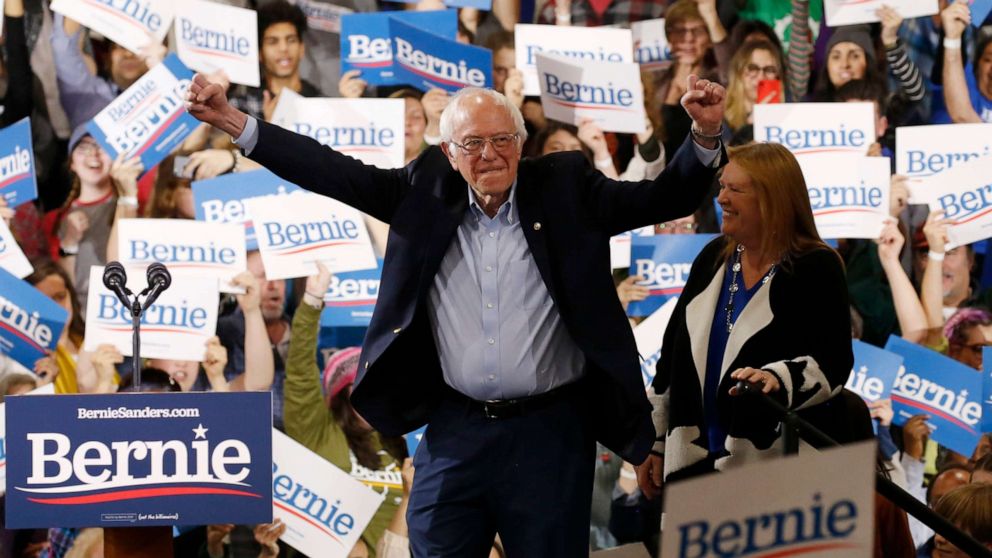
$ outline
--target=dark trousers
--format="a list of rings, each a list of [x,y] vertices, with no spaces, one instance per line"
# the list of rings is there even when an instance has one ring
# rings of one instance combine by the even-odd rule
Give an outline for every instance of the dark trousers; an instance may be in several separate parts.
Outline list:
[[[590,515],[595,446],[582,396],[575,389],[542,407],[511,418],[490,419],[466,400],[448,397],[436,408],[414,458],[415,474],[407,517],[412,551],[416,558],[455,557],[464,558],[487,557],[497,531],[508,558],[542,557],[547,558],[588,556]]]

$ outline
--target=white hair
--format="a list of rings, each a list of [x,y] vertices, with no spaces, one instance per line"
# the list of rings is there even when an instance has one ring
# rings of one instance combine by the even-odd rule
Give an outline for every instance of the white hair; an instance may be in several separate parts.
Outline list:
[[[439,126],[442,142],[452,142],[455,122],[462,119],[467,111],[463,107],[463,99],[479,96],[487,96],[505,109],[512,119],[521,143],[526,140],[527,134],[522,114],[519,109],[503,94],[491,89],[475,87],[466,87],[455,93],[441,114]]]

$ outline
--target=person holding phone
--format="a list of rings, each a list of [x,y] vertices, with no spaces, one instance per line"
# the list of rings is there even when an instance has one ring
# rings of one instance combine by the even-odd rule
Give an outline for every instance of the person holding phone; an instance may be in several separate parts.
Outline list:
[[[782,91],[783,63],[781,51],[770,42],[760,40],[745,43],[731,58],[725,121],[730,130],[735,132],[747,124],[752,124],[752,114],[755,103],[784,102]]]

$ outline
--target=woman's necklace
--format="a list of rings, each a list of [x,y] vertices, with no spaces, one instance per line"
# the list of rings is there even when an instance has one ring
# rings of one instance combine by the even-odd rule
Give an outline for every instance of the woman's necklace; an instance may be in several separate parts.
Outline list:
[[[735,294],[740,288],[737,281],[742,268],[741,260],[744,247],[742,244],[738,244],[735,251],[734,262],[732,266],[732,279],[728,289],[729,291],[729,299],[726,308],[726,330],[728,334],[732,332],[733,326],[733,320],[734,298]],[[773,264],[762,279],[760,284],[766,284],[774,275],[777,268],[777,264]]]

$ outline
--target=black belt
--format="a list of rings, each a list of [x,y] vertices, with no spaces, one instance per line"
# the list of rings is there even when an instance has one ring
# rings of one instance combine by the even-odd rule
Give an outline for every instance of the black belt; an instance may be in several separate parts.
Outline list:
[[[512,399],[479,401],[468,397],[452,389],[450,391],[451,398],[460,403],[467,405],[471,411],[480,413],[486,418],[492,420],[499,420],[521,416],[546,408],[576,391],[576,382],[544,393],[526,397]]]

